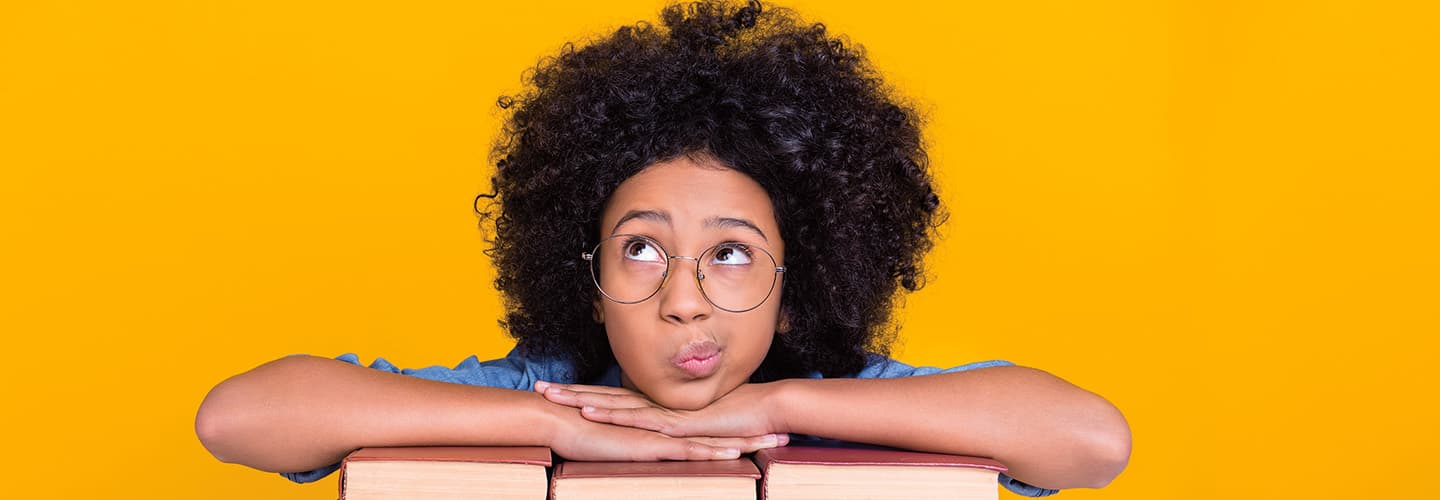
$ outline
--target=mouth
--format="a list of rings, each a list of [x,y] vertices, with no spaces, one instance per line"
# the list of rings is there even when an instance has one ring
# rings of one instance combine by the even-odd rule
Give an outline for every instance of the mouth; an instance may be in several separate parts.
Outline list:
[[[703,378],[711,375],[718,370],[722,354],[722,351],[714,341],[701,341],[686,345],[678,354],[671,359],[672,364],[693,378]]]

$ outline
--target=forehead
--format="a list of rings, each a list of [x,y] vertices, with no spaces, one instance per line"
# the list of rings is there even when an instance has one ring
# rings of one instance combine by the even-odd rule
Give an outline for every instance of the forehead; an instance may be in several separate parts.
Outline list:
[[[778,228],[768,194],[757,182],[740,172],[712,164],[701,164],[683,156],[674,160],[654,164],[622,182],[606,203],[601,222],[601,234],[608,235],[618,220],[628,212],[638,210],[662,211],[668,214],[676,231],[687,230],[700,227],[705,220],[717,217],[743,218],[752,222],[772,238],[778,237]]]

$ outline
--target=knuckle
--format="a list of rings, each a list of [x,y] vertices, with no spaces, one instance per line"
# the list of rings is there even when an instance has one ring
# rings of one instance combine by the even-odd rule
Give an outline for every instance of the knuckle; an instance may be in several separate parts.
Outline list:
[[[686,442],[686,452],[688,456],[699,458],[707,457],[711,454],[709,446],[696,442]]]
[[[672,418],[659,418],[655,424],[657,431],[668,435],[679,436],[690,435],[691,431],[690,427],[685,421]]]

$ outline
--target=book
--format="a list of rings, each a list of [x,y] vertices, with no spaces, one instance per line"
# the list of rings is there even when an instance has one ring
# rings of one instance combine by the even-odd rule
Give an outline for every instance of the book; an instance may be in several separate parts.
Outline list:
[[[826,443],[806,444],[793,442],[789,446],[762,450],[755,453],[754,459],[763,473],[759,497],[770,500],[823,499],[827,500],[944,498],[967,500],[994,500],[999,498],[998,474],[1007,470],[1002,464],[988,458],[916,452],[849,443]]]
[[[714,499],[755,499],[757,492],[757,481],[760,477],[760,471],[750,459],[744,457],[735,460],[644,462],[589,462],[565,461],[555,465],[551,486],[551,500],[576,500],[654,498]]]
[[[544,447],[384,447],[380,448],[362,448],[348,455],[341,463],[339,483],[341,500],[441,499],[479,498],[545,500],[547,491],[546,468],[551,465],[551,451]]]

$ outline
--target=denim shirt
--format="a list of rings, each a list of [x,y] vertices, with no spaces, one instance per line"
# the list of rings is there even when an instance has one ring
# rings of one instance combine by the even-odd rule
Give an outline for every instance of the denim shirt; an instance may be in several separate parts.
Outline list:
[[[538,380],[562,383],[577,383],[572,364],[567,360],[556,358],[526,357],[513,349],[506,357],[482,362],[472,355],[453,368],[438,366],[417,369],[399,368],[383,358],[378,358],[368,366],[373,369],[436,381],[529,391]],[[864,379],[892,378],[964,371],[997,366],[1014,366],[1011,362],[1000,360],[981,361],[945,369],[930,367],[914,367],[887,357],[872,354],[867,363],[853,378]],[[1037,497],[1053,495],[1060,490],[1042,488],[1027,484],[1001,473],[998,478],[1000,485],[1021,496]],[[337,463],[309,471],[280,473],[286,478],[298,483],[308,483],[324,478],[338,469],[341,464]],[[621,386],[619,365],[612,365],[603,375],[585,384],[616,387]],[[341,361],[363,366],[356,354],[348,353],[335,358]],[[823,378],[818,371],[807,376],[813,379]]]

